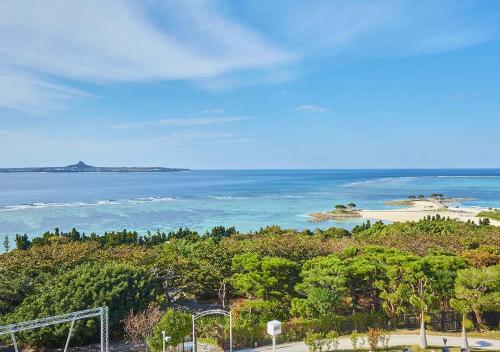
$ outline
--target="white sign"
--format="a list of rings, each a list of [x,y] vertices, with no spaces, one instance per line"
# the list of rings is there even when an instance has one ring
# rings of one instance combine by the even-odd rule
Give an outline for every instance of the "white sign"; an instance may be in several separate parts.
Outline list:
[[[274,321],[269,321],[267,324],[267,333],[272,336],[277,336],[275,335],[281,334],[281,322],[276,320],[272,320]]]

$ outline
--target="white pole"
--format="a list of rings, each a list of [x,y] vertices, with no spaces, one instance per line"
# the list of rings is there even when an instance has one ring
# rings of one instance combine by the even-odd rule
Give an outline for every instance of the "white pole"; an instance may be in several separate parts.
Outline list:
[[[105,342],[104,340],[105,338],[104,333],[105,325],[104,319],[105,321],[104,311],[103,307],[100,307],[100,319],[101,337],[101,352],[105,352]]]
[[[196,345],[195,328],[195,318],[193,314],[192,316],[192,340],[193,344],[192,348],[192,352],[196,352]]]
[[[17,343],[14,332],[11,332],[11,335],[13,343],[15,350],[15,352],[19,352],[19,350],[17,344]]]
[[[75,320],[74,318],[71,323],[70,329],[68,335],[64,350],[64,352],[67,352],[69,345],[70,339],[74,328]]]
[[[165,352],[165,346],[166,348],[165,344],[166,340],[165,342],[165,336],[166,332],[164,331],[162,331],[162,343],[163,347],[162,351]]]
[[[232,313],[230,310],[229,315],[230,331],[229,329],[230,336],[230,352],[232,352],[233,348],[232,331]]]
[[[274,334],[272,337],[272,351],[275,352],[276,352],[276,337]]]

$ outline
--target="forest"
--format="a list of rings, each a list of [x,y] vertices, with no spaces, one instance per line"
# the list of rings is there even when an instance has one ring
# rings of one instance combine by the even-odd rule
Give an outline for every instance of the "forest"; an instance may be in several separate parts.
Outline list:
[[[131,341],[155,351],[161,350],[160,332],[164,329],[172,338],[170,344],[179,344],[191,331],[191,313],[207,307],[218,307],[232,312],[235,347],[245,347],[269,343],[265,328],[266,321],[276,319],[283,322],[283,332],[279,337],[280,342],[293,341],[334,334],[362,333],[374,328],[388,330],[403,327],[418,327],[421,318],[427,322],[428,329],[448,330],[451,315],[471,329],[481,331],[498,328],[500,301],[500,229],[485,222],[480,225],[442,218],[438,216],[419,221],[388,224],[366,222],[350,231],[338,228],[299,231],[271,226],[252,233],[240,233],[233,227],[216,227],[204,234],[184,228],[167,233],[159,231],[142,235],[132,231],[83,234],[74,229],[66,233],[57,229],[32,239],[25,235],[17,235],[15,243],[4,242],[6,253],[0,255],[0,325],[102,306],[109,306],[112,339]],[[62,325],[18,334],[18,342],[25,346],[42,347],[63,346],[69,327]],[[223,347],[227,345],[228,323],[221,316],[202,320],[196,334]],[[97,342],[98,322],[90,320],[77,322],[72,343],[78,345]]]

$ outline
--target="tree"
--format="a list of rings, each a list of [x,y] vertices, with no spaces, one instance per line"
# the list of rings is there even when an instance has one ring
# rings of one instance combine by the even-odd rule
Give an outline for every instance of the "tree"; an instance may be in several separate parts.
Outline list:
[[[205,236],[213,239],[217,241],[219,241],[223,238],[228,237],[237,233],[237,232],[234,226],[232,227],[226,228],[223,226],[219,226],[212,228],[210,232],[206,232]]]
[[[411,200],[415,200],[417,197],[414,195],[409,195],[411,196],[406,197]]]
[[[240,300],[232,304],[231,309],[233,316],[233,339],[244,346],[254,346],[254,342],[260,339],[264,336],[266,322],[276,319],[282,321],[287,318],[286,308],[281,301],[274,300],[253,299],[255,300]]]
[[[16,248],[20,250],[26,250],[30,247],[31,243],[28,239],[28,238],[27,234],[21,235],[16,234]]]
[[[176,346],[184,341],[184,337],[189,334],[190,334],[192,326],[192,319],[189,313],[169,308],[164,314],[156,326],[155,326],[153,334],[147,337],[147,344],[149,349],[154,352],[158,352],[162,351],[163,344],[162,337],[162,331],[165,331],[166,336],[170,336],[170,340],[167,343],[168,346]]]
[[[294,287],[299,278],[299,265],[287,259],[276,257],[260,257],[254,253],[244,253],[246,254],[236,255],[233,259],[232,268],[235,273],[232,278],[232,283],[237,292],[249,298],[263,298],[267,299],[276,298],[286,298],[290,299],[294,292]]]
[[[303,280],[296,285],[296,289],[304,298],[294,299],[292,307],[292,314],[303,317],[315,318],[333,315],[338,309],[349,305],[347,297],[348,295],[347,268],[345,262],[337,255],[332,255],[325,257],[318,257],[305,262],[302,269],[301,276]]]
[[[471,308],[466,301],[456,299],[452,298],[451,300],[450,298],[450,304],[451,308],[458,312],[462,315],[462,348],[465,348],[466,351],[469,351],[469,346],[467,338],[466,329],[466,325],[468,325],[469,320],[468,322],[467,316],[472,310]]]
[[[337,204],[336,206],[335,204],[335,209],[338,210],[344,210],[348,208],[346,206],[341,204]]]
[[[449,310],[449,303],[451,298],[454,297],[455,292],[454,288],[458,270],[466,268],[467,265],[464,259],[458,256],[438,252],[427,255],[422,260],[422,264],[421,269],[426,277],[428,282],[427,289],[433,298],[431,303],[433,304],[432,308],[441,311],[441,317],[440,321],[441,325],[441,329],[444,329],[444,321],[445,319],[444,312]]]
[[[27,297],[16,309],[13,313],[8,314],[4,322],[13,322],[24,321],[87,309],[93,307],[107,306],[112,313],[109,317],[110,330],[114,332],[123,331],[122,322],[130,310],[137,311],[146,308],[149,303],[159,298],[159,288],[154,278],[147,270],[130,265],[113,263],[105,264],[94,263],[81,265],[69,271],[56,276],[39,287],[32,295]],[[34,346],[59,346],[63,344],[67,335],[67,325],[57,325],[51,328],[28,331],[19,334],[19,340]],[[73,335],[76,343],[84,343],[96,338],[99,332],[99,321],[95,320],[76,321]]]
[[[8,253],[10,250],[10,240],[8,235],[6,235],[3,242],[4,249],[5,253]]]
[[[422,298],[417,296],[418,295],[412,295],[410,298],[410,304],[418,310],[420,311],[420,320],[421,324],[420,331],[420,347],[424,349],[428,347],[427,339],[426,339],[425,316],[428,310],[428,306]]]
[[[358,206],[354,203],[350,203],[346,205],[348,206],[346,207],[350,208],[354,208]]]
[[[476,320],[476,328],[479,332],[482,329],[483,323],[482,313],[489,310],[494,311],[500,309],[500,264],[486,268],[478,269],[474,268],[459,270],[457,274],[457,278],[455,286],[456,298],[465,302],[473,310]]]

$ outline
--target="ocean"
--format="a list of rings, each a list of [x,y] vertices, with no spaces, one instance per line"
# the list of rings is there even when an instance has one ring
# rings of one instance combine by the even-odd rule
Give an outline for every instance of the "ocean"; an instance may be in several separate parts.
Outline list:
[[[308,221],[308,213],[332,209],[337,204],[346,204],[352,202],[365,209],[377,209],[390,208],[383,203],[389,200],[405,198],[409,195],[441,193],[449,197],[474,198],[461,204],[468,206],[500,207],[500,169],[433,169],[429,170],[229,170],[158,173],[26,173],[0,174],[0,235],[12,237],[25,233],[32,237],[57,227],[66,232],[75,226],[80,232],[102,232],[127,228],[141,232],[161,230],[166,231],[186,227],[203,232],[217,225],[234,226],[240,231],[256,230],[269,225],[277,225],[288,228],[304,229],[325,228],[333,226],[351,228],[361,221],[355,220],[336,222],[312,223]]]

